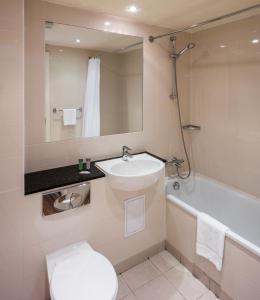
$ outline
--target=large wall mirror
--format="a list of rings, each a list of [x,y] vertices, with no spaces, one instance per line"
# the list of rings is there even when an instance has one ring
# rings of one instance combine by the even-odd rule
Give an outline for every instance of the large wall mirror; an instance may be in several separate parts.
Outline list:
[[[137,37],[61,24],[46,21],[45,28],[45,141],[49,142],[80,137],[90,137],[142,131],[143,102],[143,38]]]

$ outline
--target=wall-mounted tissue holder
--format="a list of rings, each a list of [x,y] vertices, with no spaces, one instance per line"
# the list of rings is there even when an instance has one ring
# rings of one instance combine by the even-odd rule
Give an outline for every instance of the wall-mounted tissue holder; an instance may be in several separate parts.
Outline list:
[[[81,184],[69,186],[62,189],[56,190],[42,194],[43,210],[43,216],[46,216],[73,209],[83,206],[90,203],[90,183],[86,182]]]

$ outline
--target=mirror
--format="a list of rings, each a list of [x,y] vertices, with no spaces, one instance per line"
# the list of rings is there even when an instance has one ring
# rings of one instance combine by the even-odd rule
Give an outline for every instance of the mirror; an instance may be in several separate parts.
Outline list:
[[[45,138],[46,142],[56,141],[78,137],[90,137],[142,131],[143,71],[143,38],[125,35],[50,22],[45,22]]]

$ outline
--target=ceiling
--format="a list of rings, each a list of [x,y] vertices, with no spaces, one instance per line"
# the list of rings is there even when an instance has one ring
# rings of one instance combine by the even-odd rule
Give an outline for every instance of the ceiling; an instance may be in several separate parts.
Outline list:
[[[126,17],[148,24],[160,26],[168,28],[178,29],[206,20],[216,17],[260,3],[260,0],[160,0],[162,1],[154,0],[45,0],[45,1],[68,6],[81,8],[93,11],[96,11],[122,17]],[[139,10],[135,13],[131,13],[126,10],[126,7],[132,4],[137,6]],[[253,10],[250,14],[257,14]]]
[[[103,31],[74,26],[66,25],[62,24],[52,23],[51,26],[47,26],[45,29],[45,43],[58,46],[63,46],[77,48],[82,48],[90,50],[96,50],[110,52],[118,51],[123,48],[142,42],[142,38],[138,37],[113,33],[107,31]],[[131,47],[131,50],[137,48],[135,47]]]

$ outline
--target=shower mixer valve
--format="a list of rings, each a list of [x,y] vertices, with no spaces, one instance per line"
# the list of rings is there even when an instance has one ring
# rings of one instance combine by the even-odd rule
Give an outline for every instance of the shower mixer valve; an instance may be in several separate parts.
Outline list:
[[[173,159],[169,161],[166,162],[166,166],[173,166],[173,165],[177,167],[177,168],[181,168],[182,167],[182,163],[184,163],[184,160],[182,159],[178,159],[177,157],[173,157]]]

